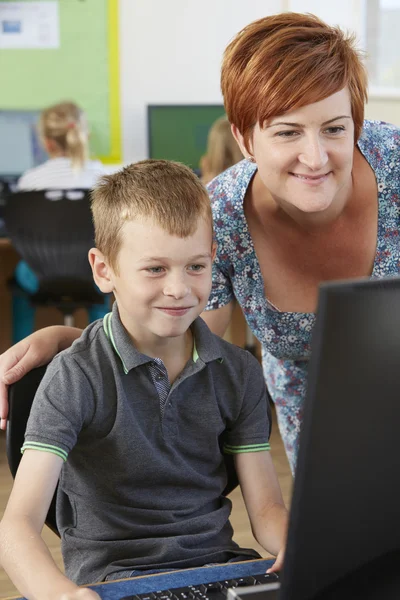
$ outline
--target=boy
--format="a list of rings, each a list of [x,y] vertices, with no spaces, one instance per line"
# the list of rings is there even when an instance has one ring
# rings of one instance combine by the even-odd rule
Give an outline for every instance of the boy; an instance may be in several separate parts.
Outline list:
[[[103,177],[93,193],[92,207],[97,246],[88,252],[95,283],[104,293],[113,292],[116,300],[111,314],[88,326],[81,338],[51,362],[36,395],[27,428],[21,463],[0,529],[0,555],[2,564],[21,593],[28,598],[81,598],[77,584],[130,576],[131,571],[193,567],[210,563],[258,558],[256,551],[239,548],[233,541],[229,518],[231,502],[221,494],[227,482],[222,450],[235,455],[235,465],[255,537],[265,549],[278,556],[272,570],[279,570],[282,564],[287,515],[269,453],[266,390],[261,368],[251,355],[213,335],[199,316],[205,306],[211,289],[211,270],[216,248],[213,242],[211,209],[207,192],[188,168],[175,162],[149,160],[134,164],[113,175]],[[57,516],[67,577],[57,569],[39,535],[58,480]],[[97,597],[94,592],[87,590],[88,597]]]

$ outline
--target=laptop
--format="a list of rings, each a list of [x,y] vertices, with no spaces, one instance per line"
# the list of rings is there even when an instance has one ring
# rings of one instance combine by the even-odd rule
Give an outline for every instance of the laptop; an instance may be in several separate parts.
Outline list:
[[[229,600],[343,600],[351,599],[374,600],[400,599],[400,277],[376,280],[364,279],[322,284],[320,288],[317,316],[313,337],[307,391],[290,515],[286,555],[280,583],[229,590]]]

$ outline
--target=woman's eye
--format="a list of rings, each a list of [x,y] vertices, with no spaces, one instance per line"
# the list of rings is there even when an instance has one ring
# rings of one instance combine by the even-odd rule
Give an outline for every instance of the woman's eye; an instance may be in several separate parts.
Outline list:
[[[333,126],[335,127],[330,127],[325,130],[328,134],[333,134],[333,135],[344,132],[345,131],[345,127],[343,126]]]
[[[276,134],[277,136],[287,138],[294,137],[298,135],[298,132],[293,130],[284,130],[286,131],[281,131]]]

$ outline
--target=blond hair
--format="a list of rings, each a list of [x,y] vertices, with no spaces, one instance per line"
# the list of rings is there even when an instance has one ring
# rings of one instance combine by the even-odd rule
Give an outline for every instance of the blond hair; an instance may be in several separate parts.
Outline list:
[[[185,165],[173,161],[149,159],[132,164],[117,172],[102,177],[92,191],[92,201],[91,205],[95,231],[95,245],[104,255],[113,269],[118,273],[117,260],[122,241],[121,230],[125,222],[141,217],[151,218],[169,234],[184,238],[194,234],[198,225],[198,219],[203,218],[210,222],[210,227],[212,232],[212,214],[208,193],[196,175]]]
[[[202,179],[203,183],[207,183],[231,166],[243,159],[243,156],[238,145],[231,132],[231,125],[226,117],[221,117],[214,122],[208,133],[207,147],[207,151],[201,162],[202,174]]]
[[[70,159],[73,168],[79,170],[83,168],[84,164],[88,157],[88,129],[85,114],[74,102],[62,102],[47,108],[41,113],[39,124],[39,132],[42,138],[54,141],[62,151]]]

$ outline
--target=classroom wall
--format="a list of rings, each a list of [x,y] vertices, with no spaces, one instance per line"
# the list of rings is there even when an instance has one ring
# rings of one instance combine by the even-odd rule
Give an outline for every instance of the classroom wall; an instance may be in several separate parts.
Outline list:
[[[223,51],[228,42],[244,25],[258,18],[281,10],[282,0],[252,0],[248,2],[225,0],[170,0],[164,3],[157,0],[120,0],[120,39],[121,91],[123,134],[123,154],[125,162],[146,158],[147,149],[146,126],[146,105],[162,103],[205,103],[218,104],[222,102],[219,86],[220,65]]]
[[[363,0],[337,0],[333,3],[323,3],[318,0],[252,0],[248,2],[237,0],[173,0],[164,3],[158,0],[119,0],[120,14],[120,65],[123,157],[124,163],[144,159],[147,154],[146,105],[161,103],[222,103],[219,85],[220,65],[223,51],[228,42],[243,26],[260,17],[285,10],[314,13],[329,22],[356,32],[361,39],[365,17]],[[366,117],[390,121],[400,126],[400,98],[383,99],[372,97],[367,107]]]

